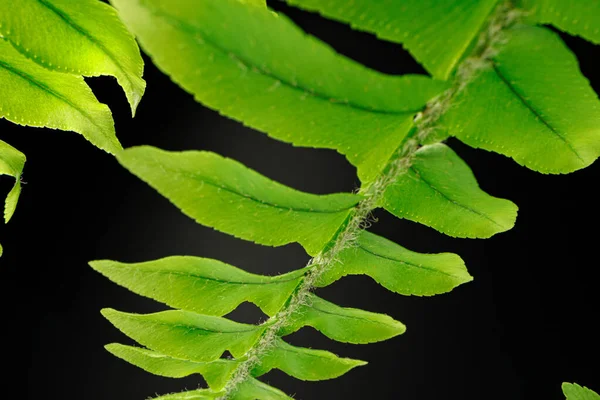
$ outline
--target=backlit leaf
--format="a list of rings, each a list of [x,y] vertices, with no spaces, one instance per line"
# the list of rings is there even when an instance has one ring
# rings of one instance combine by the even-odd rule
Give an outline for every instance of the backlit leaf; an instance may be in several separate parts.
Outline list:
[[[352,208],[359,202],[361,196],[350,194],[317,195],[300,192],[270,180],[235,161],[209,152],[169,152],[146,146],[126,149],[117,156],[122,165],[153,187],[175,204],[185,213],[200,223],[243,239],[266,245],[278,246],[293,242],[301,243],[310,255],[317,254],[336,232]]]
[[[98,101],[81,76],[54,72],[44,68],[22,55],[5,39],[0,38],[0,85],[2,92],[0,99],[0,117],[18,124],[39,127],[45,127],[78,132],[96,146],[111,153],[121,150],[121,146],[115,136],[114,123],[109,108]]]
[[[396,216],[424,224],[451,236],[471,238],[486,238],[514,227],[518,208],[512,202],[490,196],[481,190],[470,168],[450,148],[443,144],[436,144],[423,147],[415,153],[414,160],[409,170],[389,186],[384,194],[383,207]]]
[[[13,147],[2,141],[0,141],[0,175],[7,175],[15,178],[15,183],[7,196],[5,201],[4,216],[5,223],[9,221],[14,213],[19,197],[21,190],[21,177],[26,159],[25,155]]]
[[[466,88],[455,101],[455,106],[450,108],[442,121],[449,129],[452,134],[471,146],[493,151],[512,157],[520,164],[543,173],[567,173],[589,166],[600,154],[600,101],[587,80],[580,72],[576,58],[556,34],[544,28],[519,25],[506,32],[505,43],[494,57],[490,66],[482,71]]]
[[[325,287],[344,276],[360,274],[369,276],[387,289],[400,294],[406,295],[429,296],[448,292],[456,287],[473,279],[469,274],[462,259],[457,255],[449,253],[435,254],[423,254],[410,251],[386,239],[363,230],[358,238],[355,244],[342,252],[338,258],[338,262],[325,271],[316,284],[319,287]]]
[[[105,309],[101,312],[111,323],[124,333],[146,347],[163,354],[192,361],[209,362],[218,359],[227,349],[236,357],[242,356],[256,341],[263,331],[264,327],[237,323],[223,318],[201,315],[184,311],[174,310],[144,315],[125,313],[110,309]]]
[[[213,391],[218,391],[222,390],[232,373],[239,364],[239,362],[234,360],[220,359],[209,362],[204,362],[192,361],[170,357],[154,351],[136,347],[113,343],[105,346],[107,350],[117,357],[122,359],[153,374],[173,378],[182,378],[194,374],[201,374]]]
[[[276,344],[266,354],[261,361],[261,363],[252,374],[257,375],[261,375],[272,369],[278,369],[289,375],[301,380],[310,381],[326,380],[338,377],[344,374],[355,367],[366,365],[367,362],[345,358],[341,358],[328,351],[303,348],[290,345],[280,339],[276,339]]]
[[[89,263],[93,268],[117,283],[137,293],[165,303],[170,306],[208,315],[222,316],[229,313],[245,301],[252,302],[261,308],[267,315],[272,315],[278,311],[298,284],[305,271],[301,270],[274,277],[255,275],[216,260],[194,257],[185,257],[179,256],[141,263],[128,264],[105,260]]]
[[[562,385],[563,392],[567,400],[600,400],[600,395],[585,387],[583,387],[575,383],[566,383],[565,381]]]
[[[254,7],[237,0],[112,0],[129,27],[134,31],[145,50],[159,67],[200,102],[271,136],[298,145],[334,149],[347,156],[350,162],[357,167],[361,182],[373,181],[411,128],[413,115],[424,107],[427,101],[447,87],[445,83],[416,75],[394,77],[375,72],[339,55],[326,45],[302,32],[285,17],[262,7]]]
[[[134,114],[144,92],[146,82],[142,79],[143,62],[133,37],[122,24],[113,8],[99,0],[0,0],[0,34],[4,37],[23,54],[48,69],[81,76],[93,76],[108,75],[116,77],[125,92]]]
[[[280,333],[289,334],[305,326],[310,326],[318,330],[328,337],[334,340],[347,343],[362,344],[371,343],[386,340],[405,332],[406,328],[403,324],[386,315],[369,312],[360,309],[344,308],[324,300],[311,293],[305,303],[301,306],[291,318],[291,323]]]

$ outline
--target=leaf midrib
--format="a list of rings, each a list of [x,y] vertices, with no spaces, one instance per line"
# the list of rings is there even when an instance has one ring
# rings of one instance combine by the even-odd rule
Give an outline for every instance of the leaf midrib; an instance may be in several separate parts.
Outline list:
[[[227,192],[252,201],[264,206],[275,208],[280,210],[291,211],[306,213],[334,214],[347,211],[353,208],[356,204],[351,206],[333,210],[306,209],[302,208],[286,207],[258,199],[248,194],[244,194],[226,186],[221,185],[208,179],[203,176],[192,173],[183,172],[179,170],[175,170],[169,169],[172,173],[196,180],[198,180],[215,188],[223,190]],[[294,190],[289,188],[287,189]]]
[[[259,66],[252,63],[239,55],[232,52],[211,40],[201,31],[197,28],[161,10],[149,7],[147,5],[140,3],[141,6],[146,8],[149,12],[166,21],[175,28],[187,32],[188,34],[200,36],[202,41],[229,57],[236,60],[249,70],[254,70],[265,76],[283,84],[290,89],[295,91],[299,91],[305,95],[311,96],[335,105],[346,106],[364,112],[374,113],[375,114],[404,116],[410,114],[415,114],[423,110],[425,106],[417,109],[402,111],[391,111],[379,110],[359,105],[349,101],[337,99],[318,92],[314,90],[297,85],[287,80],[265,70]]]
[[[315,358],[322,360],[326,360],[329,361],[333,360],[337,361],[341,361],[341,364],[346,365],[352,364],[347,360],[353,361],[355,360],[335,356],[332,352],[333,358],[329,357],[330,353],[325,353],[328,355],[322,355],[313,353],[305,350],[311,350],[309,349],[299,349],[293,346],[289,345],[282,340],[282,342],[286,344],[285,346],[279,346],[278,349],[283,352],[287,352],[297,354],[301,356]],[[275,367],[280,370],[279,366]]]
[[[436,193],[440,195],[445,199],[451,203],[457,206],[475,214],[486,219],[504,230],[504,227],[497,222],[486,214],[476,210],[470,207],[456,201],[451,198],[436,187],[426,179],[422,175],[414,165],[409,168],[417,177],[417,179],[421,181],[427,185],[431,189]]]
[[[36,0],[42,5],[62,19],[66,24],[79,33],[105,53],[108,57],[121,72],[122,74],[127,80],[132,87],[136,87],[133,81],[130,77],[125,68],[118,59],[102,42],[98,40],[84,28],[74,22],[66,13],[50,3],[46,0]]]
[[[492,67],[494,71],[499,78],[507,87],[511,92],[525,107],[528,110],[536,117],[536,120],[540,121],[546,128],[564,142],[569,149],[582,163],[586,163],[579,153],[568,140],[566,136],[555,128],[537,111],[513,85],[501,71],[496,63],[492,62]]]
[[[77,111],[87,119],[90,123],[98,128],[100,132],[106,135],[106,133],[102,127],[96,123],[94,119],[87,113],[81,108],[59,93],[53,90],[49,87],[35,79],[34,77],[28,74],[13,67],[9,64],[0,60],[0,66],[6,70],[18,76],[30,84],[48,93],[63,102]]]
[[[260,330],[255,328],[254,327],[246,330],[226,331],[219,331],[207,328],[203,328],[195,326],[192,326],[181,323],[171,323],[163,321],[155,320],[150,320],[150,321],[143,319],[143,323],[148,323],[155,325],[165,326],[178,329],[183,329],[187,331],[199,331],[211,333],[216,334],[221,334],[225,335],[232,334],[237,334],[235,335],[243,334],[252,333]],[[139,323],[140,319],[129,317],[128,319],[132,320],[133,319],[135,323]]]
[[[376,253],[368,249],[359,243],[358,248],[376,257],[385,259],[387,260],[396,262],[407,265],[409,267],[418,269],[422,269],[433,272],[448,276],[459,279],[464,277],[456,275],[450,273],[433,268],[412,263],[402,260],[397,259],[392,257]]]
[[[395,327],[396,324],[370,319],[363,317],[353,315],[341,314],[334,312],[325,310],[311,303],[310,307],[318,312],[339,317],[358,320],[376,324],[380,325],[384,325],[390,327]],[[384,315],[379,315],[382,316]]]
[[[159,270],[151,271],[147,270],[143,270],[143,268],[135,268],[136,272],[139,272],[143,274],[153,274],[170,275],[174,275],[193,278],[195,279],[212,281],[220,283],[236,285],[262,285],[281,284],[291,282],[299,279],[303,276],[301,275],[295,278],[276,280],[265,282],[253,282],[231,281],[224,280],[217,278],[208,277],[199,275],[192,273],[186,273],[179,271]],[[268,279],[275,279],[278,277],[261,277]],[[121,267],[111,267],[114,268],[123,268]]]

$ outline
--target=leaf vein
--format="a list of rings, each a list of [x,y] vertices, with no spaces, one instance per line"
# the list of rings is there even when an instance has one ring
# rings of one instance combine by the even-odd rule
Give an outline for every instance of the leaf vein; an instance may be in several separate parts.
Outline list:
[[[99,125],[96,122],[92,117],[81,108],[67,98],[52,89],[43,83],[38,81],[32,76],[21,71],[13,67],[7,63],[0,61],[0,66],[6,70],[18,76],[33,86],[37,87],[55,97],[71,107],[77,111],[87,119],[102,132],[105,133],[103,128]]]
[[[453,204],[468,211],[480,216],[488,220],[497,226],[503,228],[500,224],[486,214],[479,211],[468,206],[458,202],[452,199],[432,184],[420,174],[418,170],[412,165],[409,169],[417,175],[419,180],[426,184],[428,187],[448,201]]]
[[[345,106],[364,112],[388,115],[402,115],[415,114],[422,111],[425,107],[422,107],[418,109],[392,112],[392,111],[379,110],[362,106],[346,100],[337,99],[304,87],[298,85],[269,72],[263,68],[250,62],[237,54],[234,54],[208,38],[198,29],[175,17],[159,10],[147,7],[150,12],[163,19],[172,26],[187,32],[193,35],[200,36],[201,41],[209,45],[218,51],[236,60],[243,65],[246,70],[257,71],[258,73],[274,80],[273,87],[275,88],[281,84],[293,90],[301,92],[303,96],[312,96],[336,105]]]
[[[566,144],[569,149],[573,152],[582,163],[585,163],[585,161],[573,146],[567,139],[565,135],[552,126],[523,96],[518,91],[502,72],[500,70],[496,64],[492,63],[493,70],[500,79],[519,100],[536,118],[540,122]]]
[[[84,28],[77,24],[64,12],[55,6],[51,4],[46,0],[38,0],[38,2],[54,13],[64,21],[69,26],[79,33],[99,48],[103,52],[104,52],[115,65],[122,72],[124,77],[126,78],[130,85],[135,86],[133,81],[123,66],[113,52],[108,49],[102,42],[97,39]]]
[[[421,265],[419,265],[402,260],[397,259],[379,254],[372,251],[359,244],[357,247],[368,253],[377,257],[392,261],[398,262],[406,265],[413,268],[422,269],[434,272],[448,276],[456,278],[461,278],[461,277],[450,273],[433,268]]]

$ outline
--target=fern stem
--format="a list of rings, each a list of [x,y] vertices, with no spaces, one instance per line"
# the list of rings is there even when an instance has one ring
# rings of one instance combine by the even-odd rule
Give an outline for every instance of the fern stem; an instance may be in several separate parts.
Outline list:
[[[265,322],[268,327],[254,346],[245,355],[246,360],[238,366],[224,390],[225,394],[217,400],[228,400],[241,384],[250,376],[253,369],[261,363],[261,358],[274,346],[281,330],[290,323],[295,312],[308,301],[310,293],[315,289],[315,284],[324,273],[337,262],[338,255],[346,248],[353,246],[360,232],[368,226],[372,211],[378,207],[388,186],[409,170],[416,151],[433,136],[435,131],[441,128],[439,120],[451,105],[453,100],[481,70],[491,65],[491,59],[503,42],[503,31],[517,22],[525,14],[522,10],[515,8],[509,0],[499,4],[488,19],[470,53],[458,66],[451,87],[439,96],[431,100],[425,109],[415,116],[415,127],[391,158],[377,180],[359,190],[365,197],[351,212],[339,231],[325,247],[323,251],[309,261],[306,273],[281,310]]]

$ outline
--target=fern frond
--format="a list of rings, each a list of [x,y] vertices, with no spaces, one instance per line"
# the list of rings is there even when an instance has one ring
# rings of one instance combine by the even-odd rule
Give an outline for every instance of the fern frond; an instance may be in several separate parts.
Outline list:
[[[583,387],[575,383],[566,383],[566,382],[562,384],[562,388],[563,392],[566,397],[566,400],[600,400],[600,395],[585,387]]]
[[[118,356],[155,374],[176,377],[197,373],[205,375],[210,388],[162,397],[166,399],[277,399],[289,397],[255,379],[275,368],[301,380],[334,379],[365,362],[340,357],[326,351],[293,347],[284,337],[308,325],[337,342],[361,344],[382,341],[403,333],[406,327],[391,316],[335,305],[313,292],[349,274],[367,275],[391,291],[406,295],[428,296],[447,292],[472,279],[459,256],[452,254],[418,254],[364,230],[372,210],[380,208],[456,237],[485,238],[512,228],[518,211],[514,203],[483,193],[469,167],[442,141],[452,135],[474,146],[507,154],[526,166],[544,172],[569,172],[590,164],[598,155],[598,100],[576,68],[575,60],[548,29],[524,25],[531,16],[508,2],[456,0],[435,8],[432,1],[389,2],[289,0],[294,3],[405,44],[438,78],[452,78],[445,82],[422,76],[392,77],[378,74],[340,56],[324,44],[302,33],[286,18],[255,2],[236,0],[113,0],[124,20],[159,66],[200,102],[267,134],[296,145],[336,149],[356,167],[362,184],[358,193],[318,195],[303,193],[274,182],[236,162],[208,152],[168,152],[148,147],[127,149],[118,155],[119,161],[196,221],[237,237],[273,247],[298,242],[313,257],[304,268],[272,278],[250,274],[218,261],[191,257],[172,257],[144,263],[92,262],[92,268],[133,291],[180,309],[145,315],[105,310],[104,314],[115,326],[149,350],[112,345],[108,349]],[[270,317],[260,325],[241,324],[224,317],[243,302],[255,303]],[[567,106],[562,85],[572,80]],[[222,357],[229,350],[234,359]]]

